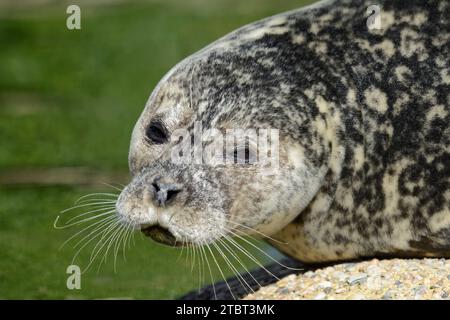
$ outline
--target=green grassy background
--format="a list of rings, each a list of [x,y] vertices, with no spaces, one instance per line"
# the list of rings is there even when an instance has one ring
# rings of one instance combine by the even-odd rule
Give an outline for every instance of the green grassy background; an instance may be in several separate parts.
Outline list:
[[[273,14],[299,7],[313,1],[295,0],[202,0],[184,1],[178,0],[154,1],[117,1],[96,5],[80,2],[82,13],[82,31],[68,31],[65,25],[67,3],[49,0],[45,5],[4,3],[0,4],[0,174],[18,172],[25,168],[34,170],[65,167],[84,167],[100,171],[126,172],[128,145],[132,128],[153,88],[157,82],[175,63],[221,36],[245,24]],[[159,246],[137,236],[135,245],[128,251],[126,264],[119,258],[117,274],[113,270],[111,260],[97,273],[95,267],[82,276],[82,290],[68,290],[65,285],[66,269],[74,252],[70,247],[57,250],[73,230],[53,230],[53,221],[59,211],[72,205],[79,196],[89,192],[102,191],[109,188],[99,185],[93,187],[73,186],[0,185],[0,298],[15,299],[104,298],[121,297],[155,299],[167,299],[174,298],[198,286],[198,277],[195,272],[191,276],[189,264],[183,258],[177,261],[179,250]],[[81,256],[81,263],[86,262],[89,254]]]

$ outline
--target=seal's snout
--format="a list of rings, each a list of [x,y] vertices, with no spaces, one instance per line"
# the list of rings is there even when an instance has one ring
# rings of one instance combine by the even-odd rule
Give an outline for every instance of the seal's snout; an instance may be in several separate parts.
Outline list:
[[[172,246],[176,246],[177,244],[175,236],[167,229],[158,225],[155,225],[147,227],[141,229],[142,232],[147,236],[151,238],[155,241],[164,244]]]
[[[159,179],[155,179],[155,180],[152,184],[153,191],[154,195],[154,201],[156,205],[160,206],[164,206],[172,202],[175,198],[182,190],[182,185],[175,183],[168,183],[164,182]]]

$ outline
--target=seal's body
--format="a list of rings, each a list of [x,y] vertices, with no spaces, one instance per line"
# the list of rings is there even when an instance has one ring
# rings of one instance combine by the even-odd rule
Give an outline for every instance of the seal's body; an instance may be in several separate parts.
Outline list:
[[[372,1],[323,1],[310,7],[274,16],[244,27],[226,36],[178,64],[163,78],[152,94],[133,132],[129,164],[134,179],[122,192],[117,205],[120,218],[161,242],[202,244],[244,233],[265,234],[282,241],[270,241],[288,255],[305,262],[321,262],[383,255],[412,256],[450,256],[450,5],[449,1],[380,1],[380,29],[370,29],[367,10]],[[195,120],[205,128],[215,128],[221,131],[232,128],[279,128],[279,172],[270,177],[251,165],[210,166],[198,164],[174,164],[170,156],[176,141],[170,139],[171,133],[180,128],[193,132]],[[250,141],[248,153],[253,153]]]

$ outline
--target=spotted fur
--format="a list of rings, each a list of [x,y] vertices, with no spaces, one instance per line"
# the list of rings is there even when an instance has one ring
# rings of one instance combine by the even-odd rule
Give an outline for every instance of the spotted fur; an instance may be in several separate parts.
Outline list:
[[[320,262],[382,255],[423,256],[450,256],[450,22],[450,2],[443,0],[377,1],[381,8],[381,30],[368,30],[366,9],[374,1],[356,0],[331,0],[268,18],[241,28],[219,40],[178,64],[163,78],[152,94],[134,130],[130,151],[130,168],[134,178],[122,194],[118,205],[119,213],[125,221],[133,221],[135,225],[162,224],[183,242],[206,243],[218,238],[236,223],[244,224],[285,242],[272,243],[290,256],[306,262]],[[280,130],[280,172],[274,176],[264,176],[256,168],[231,166],[213,168],[200,165],[175,165],[170,162],[170,152],[173,142],[165,145],[152,145],[145,141],[145,129],[154,118],[164,123],[170,133],[179,128],[193,129],[194,121],[201,121],[203,128],[276,128]],[[156,175],[187,186],[173,205],[156,209],[151,203],[148,187]]]

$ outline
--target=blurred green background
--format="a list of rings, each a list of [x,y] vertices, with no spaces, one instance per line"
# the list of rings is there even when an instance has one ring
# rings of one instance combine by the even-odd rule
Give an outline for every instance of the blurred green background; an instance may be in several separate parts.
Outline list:
[[[77,230],[53,230],[53,221],[60,211],[72,205],[77,198],[86,193],[115,190],[101,183],[126,183],[128,145],[133,126],[158,80],[177,62],[234,29],[264,17],[303,6],[314,1],[294,0],[228,0],[70,1],[25,0],[21,1],[1,0],[0,5],[0,299],[60,299],[103,298],[173,299],[198,286],[198,270],[192,271],[185,254],[177,261],[181,250],[163,247],[137,235],[136,242],[127,253],[127,262],[119,257],[115,273],[111,259],[97,272],[98,263],[82,276],[82,290],[66,289],[66,270],[75,252],[70,245],[59,251],[60,245]],[[67,30],[66,23],[68,3],[81,6],[81,30]],[[78,261],[81,267],[88,262],[90,252],[84,252]],[[214,278],[222,278],[216,269]]]

